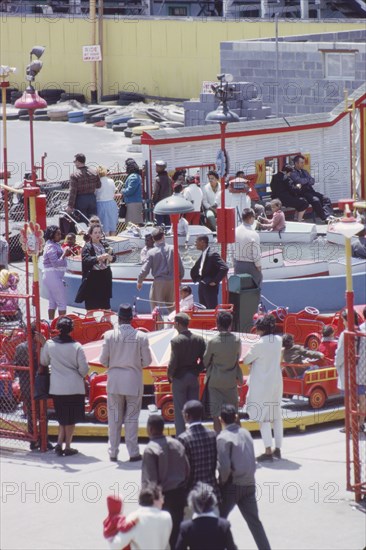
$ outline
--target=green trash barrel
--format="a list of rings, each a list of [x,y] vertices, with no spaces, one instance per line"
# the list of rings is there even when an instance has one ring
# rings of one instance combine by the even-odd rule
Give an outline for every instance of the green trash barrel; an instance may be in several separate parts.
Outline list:
[[[234,304],[233,330],[236,332],[250,332],[253,325],[253,315],[257,312],[260,299],[260,289],[258,288],[250,274],[239,274],[237,275],[233,275],[228,279],[229,303]]]

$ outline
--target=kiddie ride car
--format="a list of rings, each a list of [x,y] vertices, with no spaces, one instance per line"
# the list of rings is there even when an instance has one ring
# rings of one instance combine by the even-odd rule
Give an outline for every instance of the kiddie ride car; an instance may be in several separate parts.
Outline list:
[[[311,363],[307,364],[294,364],[282,363],[283,383],[283,395],[291,398],[296,395],[305,397],[309,399],[309,405],[314,409],[319,409],[323,407],[329,397],[339,395],[340,391],[337,386],[338,377],[336,367],[328,360],[328,366],[320,367],[312,367]]]
[[[167,377],[166,371],[155,371],[151,370],[151,374],[154,380],[154,388],[155,404],[158,409],[161,409],[161,414],[165,421],[170,422],[174,422],[174,407],[172,391],[172,386]],[[240,387],[238,384],[238,390],[239,400],[238,405],[240,409],[244,406],[246,398],[248,392],[247,377],[244,377],[244,383]],[[198,378],[199,382],[199,397],[201,400],[205,385],[205,373],[200,373]]]
[[[220,304],[214,309],[203,309],[199,305],[194,305],[193,309],[183,311],[190,317],[189,328],[192,329],[213,330],[216,326],[216,318],[218,313],[222,311],[233,313],[234,304]],[[173,325],[174,322],[164,321],[160,313],[160,309],[156,307],[151,314],[136,314],[130,324],[135,328],[150,332],[162,329],[167,324]]]
[[[320,344],[322,336],[323,326],[330,325],[334,328],[335,336],[338,336],[344,329],[343,321],[341,316],[342,310],[335,313],[324,314],[320,313],[318,309],[313,307],[308,306],[299,312],[295,313],[288,312],[286,308],[277,308],[269,312],[276,317],[276,332],[284,334],[288,333],[293,335],[296,344],[301,344],[311,350],[317,350]],[[362,321],[362,315],[363,305],[355,306],[360,324]],[[261,313],[254,315],[254,319],[258,319],[261,315]],[[255,333],[255,326],[251,331]]]

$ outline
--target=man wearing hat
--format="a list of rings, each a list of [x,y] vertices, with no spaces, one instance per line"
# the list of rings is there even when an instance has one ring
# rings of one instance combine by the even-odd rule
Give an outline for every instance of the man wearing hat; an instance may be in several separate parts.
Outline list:
[[[142,369],[150,365],[152,360],[152,356],[148,338],[144,333],[135,329],[130,325],[133,317],[131,304],[121,304],[118,311],[119,328],[105,332],[101,355],[99,360],[102,365],[108,368],[107,392],[109,446],[110,461],[117,462],[122,424],[125,424],[125,440],[131,463],[141,460],[138,443],[138,420],[142,402],[143,388]]]
[[[155,164],[157,174],[155,180],[152,199],[153,199],[154,206],[163,199],[167,198],[172,195],[173,190],[172,181],[168,174],[166,169],[167,165],[165,161],[161,160],[157,160]],[[156,221],[158,225],[170,225],[170,215],[156,215]]]
[[[151,271],[154,280],[151,286],[150,295],[151,311],[157,306],[166,306],[169,312],[173,312],[175,303],[174,290],[174,254],[173,245],[166,245],[164,230],[160,227],[156,227],[152,232],[152,237],[154,241],[154,247],[147,252],[146,259],[139,274],[137,282],[137,289],[141,290],[143,281]],[[179,279],[182,279],[184,275],[184,267],[181,259],[179,255]]]
[[[190,400],[199,400],[199,388],[198,375],[203,369],[203,356],[205,352],[206,346],[204,339],[188,330],[190,318],[187,314],[182,312],[176,315],[174,321],[174,325],[179,334],[171,340],[171,354],[168,369],[168,377],[172,384],[172,388],[174,407],[176,435],[177,436],[185,431],[185,424],[182,413],[184,404]]]

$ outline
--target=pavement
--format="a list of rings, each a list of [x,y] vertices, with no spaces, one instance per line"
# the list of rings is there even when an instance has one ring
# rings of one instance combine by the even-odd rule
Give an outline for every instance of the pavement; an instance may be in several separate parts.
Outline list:
[[[102,522],[107,513],[106,496],[119,493],[124,498],[124,511],[128,513],[136,508],[140,484],[140,463],[129,463],[125,444],[120,445],[119,463],[111,463],[108,458],[106,437],[98,440],[74,440],[73,446],[79,450],[79,454],[71,457],[58,457],[51,451],[44,453],[8,447],[1,451],[1,526],[0,545],[3,550],[85,549],[103,549],[107,547],[102,535]],[[284,435],[283,459],[258,466],[256,477],[258,504],[261,518],[273,549],[337,549],[360,550],[366,546],[365,507],[355,503],[353,494],[345,490],[346,465],[345,460],[345,435],[340,432],[340,422],[325,428],[310,429],[303,433],[292,431]],[[240,550],[254,550],[255,545],[245,522],[236,507],[229,517],[235,542]],[[263,445],[258,433],[254,440],[256,454],[263,453]],[[364,439],[362,452],[365,457]],[[144,450],[144,441],[139,448]]]

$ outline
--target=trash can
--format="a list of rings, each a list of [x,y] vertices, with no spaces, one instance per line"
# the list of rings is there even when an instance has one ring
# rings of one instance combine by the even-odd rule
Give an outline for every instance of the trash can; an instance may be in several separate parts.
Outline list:
[[[250,274],[239,274],[231,276],[228,280],[229,300],[234,306],[234,317],[233,330],[236,332],[250,332],[253,325],[253,315],[257,312],[260,299],[260,289],[258,288]]]

